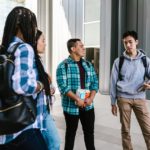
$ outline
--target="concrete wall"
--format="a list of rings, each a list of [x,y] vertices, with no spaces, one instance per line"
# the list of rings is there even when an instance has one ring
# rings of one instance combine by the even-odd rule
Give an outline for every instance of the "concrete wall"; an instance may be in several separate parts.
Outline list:
[[[110,73],[110,63],[111,41],[111,14],[112,6],[111,8],[112,3],[111,0],[101,0],[100,15],[101,13],[100,20],[100,63],[100,74],[99,79],[100,79],[99,83],[100,92],[103,94],[107,94],[109,93],[109,89]]]

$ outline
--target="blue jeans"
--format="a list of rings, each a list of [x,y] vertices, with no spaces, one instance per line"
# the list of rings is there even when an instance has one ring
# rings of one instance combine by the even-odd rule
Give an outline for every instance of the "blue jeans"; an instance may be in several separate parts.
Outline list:
[[[45,124],[46,130],[43,130],[41,131],[46,143],[47,143],[48,147],[48,150],[59,150],[60,148],[60,138],[55,124],[54,120],[50,114],[48,114],[45,119]]]
[[[6,144],[2,145],[0,145],[0,150],[48,150],[47,147],[47,146],[41,133],[39,129],[28,129],[30,130],[26,130],[23,132],[13,140],[10,142]]]

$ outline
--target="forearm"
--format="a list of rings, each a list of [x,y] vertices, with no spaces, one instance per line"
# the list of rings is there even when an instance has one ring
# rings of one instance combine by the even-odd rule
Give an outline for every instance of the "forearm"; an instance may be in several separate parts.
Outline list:
[[[79,99],[79,97],[70,90],[71,91],[69,91],[65,94],[71,99],[77,102]]]
[[[110,84],[110,92],[111,104],[114,105],[116,104],[117,90],[118,75],[118,72],[117,69],[118,71],[117,67],[114,66],[119,66],[114,64],[112,70]]]
[[[96,91],[94,90],[92,90],[90,94],[90,98],[92,101],[93,103],[93,100],[96,94]]]
[[[85,107],[84,101],[82,100],[75,94],[71,91],[69,91],[65,94],[72,100],[76,102],[75,103],[77,106],[82,108]]]

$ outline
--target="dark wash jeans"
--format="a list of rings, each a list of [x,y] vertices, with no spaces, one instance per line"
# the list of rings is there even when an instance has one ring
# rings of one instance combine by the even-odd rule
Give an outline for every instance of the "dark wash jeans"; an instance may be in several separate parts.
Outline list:
[[[90,111],[85,111],[84,109],[80,109],[79,114],[80,115],[71,115],[65,112],[64,113],[66,123],[66,127],[65,144],[65,148],[63,149],[68,150],[73,150],[75,138],[76,133],[78,125],[79,120],[79,118],[81,122],[84,135],[84,139],[86,148],[88,150],[95,150],[94,141],[94,128],[95,116],[94,109],[88,110]]]
[[[45,142],[43,137],[39,129],[31,129],[27,130],[23,132],[16,138],[12,141],[6,144],[2,145],[0,145],[0,150],[48,150],[48,149]]]

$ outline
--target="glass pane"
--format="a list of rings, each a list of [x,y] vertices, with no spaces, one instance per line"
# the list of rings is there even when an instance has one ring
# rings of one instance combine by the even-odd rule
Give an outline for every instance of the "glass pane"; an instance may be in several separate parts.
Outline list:
[[[84,42],[86,47],[92,46],[96,46],[96,47],[100,45],[100,23],[98,22],[94,23],[86,24],[84,26]]]
[[[89,22],[93,21],[100,20],[100,0],[85,0],[85,22]]]
[[[7,16],[10,11],[16,6],[22,6],[26,7],[30,9],[36,14],[37,14],[37,0],[0,0],[0,11],[1,9],[0,18],[0,44],[1,42],[1,41],[3,33],[4,24]]]

